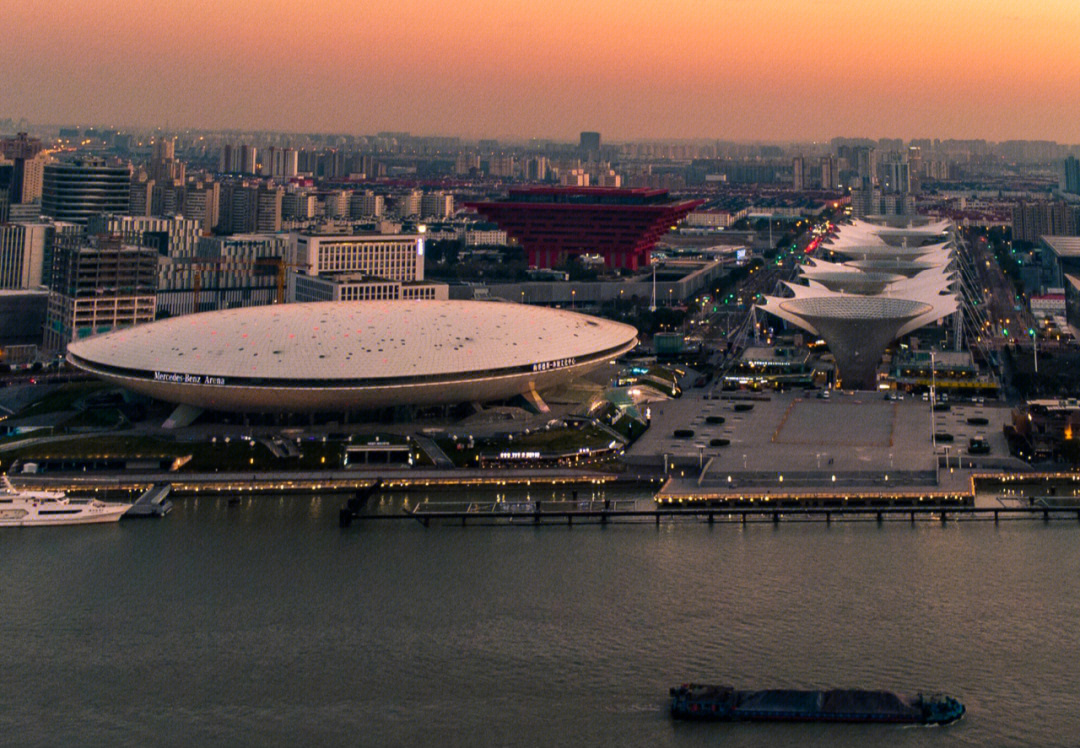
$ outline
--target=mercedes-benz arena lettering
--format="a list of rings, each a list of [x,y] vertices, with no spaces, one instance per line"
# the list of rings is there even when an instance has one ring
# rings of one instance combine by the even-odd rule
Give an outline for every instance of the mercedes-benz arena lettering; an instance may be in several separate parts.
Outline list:
[[[101,378],[157,399],[211,410],[263,412],[299,412],[367,410],[400,405],[430,405],[499,400],[560,385],[632,349],[638,332],[631,326],[567,311],[507,303],[471,301],[353,301],[286,304],[202,313],[163,320],[78,341],[68,346],[68,362]]]

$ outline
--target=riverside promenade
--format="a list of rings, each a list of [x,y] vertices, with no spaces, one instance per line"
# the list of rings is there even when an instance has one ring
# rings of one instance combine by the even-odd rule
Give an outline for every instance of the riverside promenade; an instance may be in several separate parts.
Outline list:
[[[82,493],[143,491],[155,484],[171,483],[173,496],[225,493],[349,493],[368,488],[379,481],[383,491],[426,489],[483,488],[550,486],[642,486],[654,491],[661,485],[657,478],[644,473],[616,474],[565,468],[553,469],[411,469],[288,471],[264,472],[237,471],[233,472],[194,472],[158,471],[152,472],[23,474],[10,476],[17,488],[50,488]]]

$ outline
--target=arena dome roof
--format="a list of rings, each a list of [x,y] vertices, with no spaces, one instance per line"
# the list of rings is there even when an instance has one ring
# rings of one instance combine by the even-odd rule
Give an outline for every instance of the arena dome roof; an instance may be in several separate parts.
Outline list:
[[[229,410],[317,409],[500,399],[548,384],[549,372],[580,372],[633,348],[637,332],[632,326],[562,310],[507,303],[470,301],[366,301],[303,303],[246,308],[182,316],[109,333],[69,344],[67,357],[76,366],[164,400]],[[268,400],[252,392],[288,391]],[[331,399],[316,397],[319,391],[342,390]],[[470,384],[466,393],[450,385]],[[479,381],[487,381],[490,387],[476,387]]]

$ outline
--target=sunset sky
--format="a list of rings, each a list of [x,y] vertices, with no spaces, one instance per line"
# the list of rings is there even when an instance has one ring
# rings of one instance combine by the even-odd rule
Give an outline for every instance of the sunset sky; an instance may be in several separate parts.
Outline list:
[[[606,140],[701,137],[738,140],[821,140],[835,136],[1019,138],[1080,142],[1080,6],[1077,0],[548,0],[213,0],[39,0],[8,4],[0,49],[0,117],[25,117],[32,122],[369,133],[387,129],[437,135],[574,138],[581,129],[599,129]]]

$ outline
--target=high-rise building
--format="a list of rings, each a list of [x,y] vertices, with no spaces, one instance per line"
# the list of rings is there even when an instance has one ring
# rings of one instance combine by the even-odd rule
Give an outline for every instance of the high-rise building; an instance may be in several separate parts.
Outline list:
[[[596,186],[600,187],[617,188],[622,186],[622,176],[612,169],[602,169],[597,172],[595,182]]]
[[[907,154],[909,189],[911,193],[917,194],[921,192],[921,184],[924,171],[921,148],[917,146],[909,146]]]
[[[250,175],[256,173],[257,159],[256,147],[243,144],[239,145],[225,144],[222,149],[219,160],[219,171],[228,173]]]
[[[184,162],[175,159],[175,138],[160,138],[154,144],[152,159],[149,165],[148,173],[150,177],[159,183],[177,181],[183,183],[185,177],[186,169]]]
[[[1040,236],[1068,236],[1077,235],[1076,215],[1067,203],[1060,201],[1040,202],[1019,202],[1012,207],[1012,240],[1017,241],[1036,242]]]
[[[526,164],[526,178],[535,181],[544,181],[548,179],[549,165],[547,157],[543,156],[536,156],[528,160]]]
[[[480,170],[480,158],[478,154],[472,153],[459,153],[455,160],[455,174],[460,175],[468,175],[472,172]]]
[[[170,179],[156,182],[151,192],[151,215],[160,216],[170,216],[178,214],[182,211],[184,195],[183,181]]]
[[[901,161],[893,161],[886,164],[886,179],[885,192],[903,194],[910,192],[909,164]]]
[[[601,145],[601,136],[600,132],[584,131],[580,133],[579,146],[579,150],[586,154],[592,154],[595,158],[599,156]]]
[[[423,194],[421,201],[421,207],[420,214],[422,218],[429,219],[445,219],[452,215],[454,211],[454,200],[453,195],[440,191],[436,191]]]
[[[31,224],[12,223],[0,225],[0,289],[18,289],[41,287],[46,244],[50,228],[48,224]]]
[[[203,236],[198,238],[194,257],[163,257],[159,265],[157,300],[158,313],[174,316],[223,309],[274,304],[277,298],[279,263],[288,251],[288,241],[285,234],[236,234],[229,236]]]
[[[88,236],[120,236],[123,243],[153,247],[163,256],[178,258],[195,256],[199,241],[202,234],[202,225],[200,220],[178,216],[164,217],[128,216],[107,214],[92,217],[88,222],[86,232]]]
[[[792,165],[793,181],[793,187],[795,191],[804,191],[807,187],[806,159],[802,156],[793,157]]]
[[[251,233],[255,231],[257,223],[257,196],[258,188],[245,182],[230,182],[223,184],[221,192],[220,209],[218,229],[226,233]]]
[[[282,206],[284,191],[282,187],[270,185],[261,185],[257,191],[256,218],[256,231],[262,233],[270,233],[282,231]]]
[[[49,296],[44,343],[46,350],[63,352],[70,341],[94,334],[151,321],[155,318],[158,253],[154,248],[122,243],[119,237],[94,237],[67,247],[54,259],[53,289]]]
[[[350,217],[355,218],[377,218],[382,216],[385,208],[383,196],[374,194],[371,190],[362,193],[354,192],[350,200]]]
[[[46,159],[40,139],[30,137],[24,132],[20,132],[13,138],[0,139],[0,156],[12,161],[13,170],[8,190],[9,202],[13,204],[31,203],[41,198],[42,193],[44,168]]]
[[[299,171],[298,164],[298,152],[292,148],[270,147],[267,154],[268,164],[264,164],[264,174],[268,167],[269,175],[277,179],[283,179],[297,176]]]
[[[398,196],[396,201],[397,207],[397,215],[401,218],[407,218],[417,216],[420,214],[422,196],[421,190],[412,190]]]
[[[875,149],[870,147],[858,147],[854,149],[855,164],[854,164],[857,175],[860,180],[867,180],[871,186],[877,185],[878,181],[878,164],[877,153]]]
[[[324,197],[324,214],[327,218],[334,219],[349,217],[349,209],[351,192],[346,190],[333,190],[326,193]]]
[[[1074,156],[1069,156],[1064,161],[1063,167],[1064,177],[1061,187],[1064,192],[1075,194],[1080,194],[1080,161]]]
[[[220,183],[210,181],[202,182],[198,181],[188,183],[184,191],[184,200],[182,213],[185,218],[199,221],[204,232],[208,232],[219,223],[220,203]]]
[[[559,178],[560,185],[567,187],[590,187],[590,175],[584,168],[573,168],[561,172]]]
[[[85,226],[67,222],[58,222],[54,221],[48,224],[42,270],[42,285],[52,290],[53,286],[53,278],[56,271],[56,258],[63,256],[67,252],[73,251],[83,244],[86,236]]]
[[[868,179],[863,179],[860,186],[853,187],[851,194],[851,202],[852,212],[855,217],[862,217],[881,214],[882,210],[882,194],[880,188],[871,186]]]
[[[516,168],[516,161],[513,155],[500,154],[494,155],[489,159],[489,166],[488,171],[491,176],[504,177],[514,177]]]
[[[296,220],[303,221],[313,219],[316,214],[316,196],[303,189],[291,189],[283,194],[282,209],[282,215],[284,220]]]
[[[823,190],[838,190],[840,186],[839,172],[836,159],[831,156],[827,156],[822,158],[820,162],[821,172],[821,185]]]
[[[153,203],[153,191],[155,183],[144,171],[133,178],[130,189],[129,214],[137,216],[150,216]]]
[[[83,158],[72,161],[48,164],[45,168],[42,201],[42,213],[60,221],[84,224],[90,216],[102,213],[128,214],[130,202],[130,168],[126,165],[111,165],[99,158]]]

